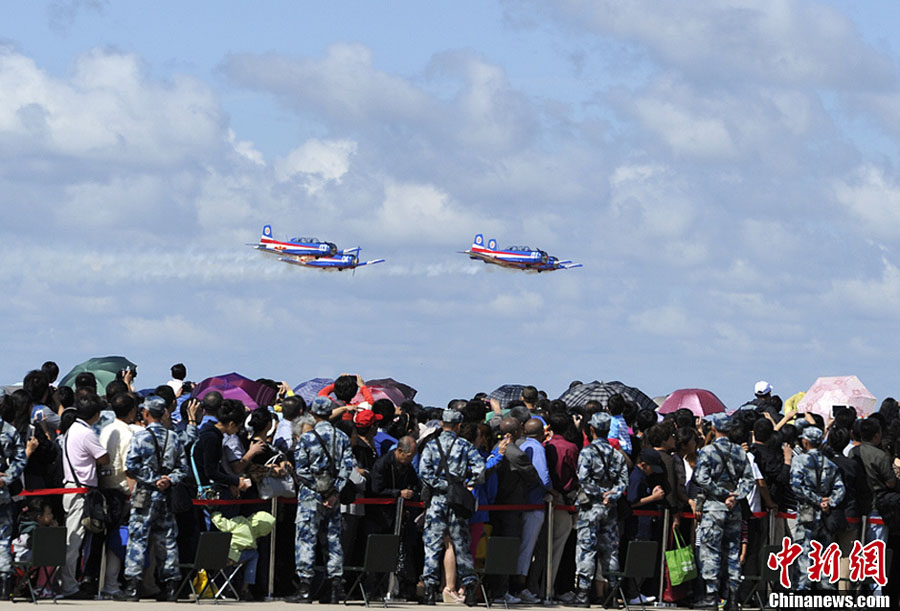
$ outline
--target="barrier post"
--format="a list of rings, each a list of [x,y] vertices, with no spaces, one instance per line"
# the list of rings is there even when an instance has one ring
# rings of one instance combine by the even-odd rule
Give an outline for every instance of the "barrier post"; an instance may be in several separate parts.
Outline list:
[[[102,544],[100,570],[98,581],[98,586],[97,595],[95,596],[95,600],[102,600],[103,597],[102,593],[105,587],[105,577],[107,561],[107,545],[105,539]]]
[[[863,514],[860,521],[861,525],[861,531],[860,529],[859,539],[864,546],[866,544],[867,526],[869,517],[867,514]]]
[[[553,577],[552,573],[553,559],[553,534],[555,511],[552,497],[547,503],[547,515],[546,522],[547,530],[546,586],[544,601],[546,606],[552,604]]]
[[[768,528],[767,541],[769,546],[775,545],[775,512],[769,509],[767,518],[768,520]]]
[[[396,503],[395,520],[394,534],[402,537],[401,533],[404,502],[404,498],[399,496]],[[397,580],[395,571],[392,571],[389,575],[389,579],[387,591],[385,595],[385,601],[387,602],[392,599]]]
[[[268,574],[268,593],[267,600],[272,600],[274,595],[274,584],[275,578],[274,574],[275,566],[275,558],[276,536],[278,520],[278,497],[272,497],[271,501],[272,505],[272,514],[274,518],[273,526],[270,537],[269,571]]]
[[[659,571],[660,578],[657,601],[662,602],[665,582],[665,554],[667,545],[669,528],[670,512],[668,506],[666,506],[663,515],[663,525],[662,534],[663,532],[659,566],[660,570]]]

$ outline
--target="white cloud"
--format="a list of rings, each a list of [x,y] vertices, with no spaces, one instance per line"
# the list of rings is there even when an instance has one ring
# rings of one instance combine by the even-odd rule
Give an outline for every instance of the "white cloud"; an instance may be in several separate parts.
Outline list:
[[[900,233],[900,186],[894,178],[886,175],[884,170],[874,165],[866,165],[856,169],[850,178],[837,180],[833,184],[834,196],[839,203],[864,224],[866,231],[877,237],[886,238],[896,238]]]
[[[692,321],[687,312],[680,306],[668,305],[648,309],[630,316],[629,320],[632,326],[638,331],[655,335],[671,337],[691,337],[697,330],[697,325]]]
[[[516,294],[509,294],[507,293],[498,295],[490,301],[489,307],[500,314],[505,315],[533,317],[539,317],[543,310],[544,304],[544,300],[540,293],[529,291],[524,291]]]
[[[365,220],[363,226],[385,238],[404,243],[418,243],[425,242],[448,244],[469,244],[465,240],[470,239],[477,232],[486,232],[494,229],[495,223],[468,211],[452,200],[450,196],[433,185],[427,184],[410,184],[390,180],[385,184],[384,199],[373,221]]]
[[[130,342],[147,347],[167,348],[197,345],[203,345],[209,347],[218,346],[221,342],[216,335],[187,320],[182,315],[170,315],[160,318],[130,317],[122,318],[119,322],[122,334]]]
[[[831,289],[825,296],[825,301],[838,308],[842,308],[849,304],[861,312],[871,316],[895,316],[897,305],[900,301],[900,269],[884,257],[880,277],[876,278],[839,277],[831,279]]]
[[[872,49],[863,40],[855,24],[835,7],[813,1],[750,0],[660,4],[652,0],[621,2],[614,0],[563,0],[547,8],[543,3],[537,4],[537,11],[549,11],[552,16],[579,30],[614,36],[638,46],[660,64],[672,66],[696,80],[706,82],[713,79],[776,83],[789,86],[804,85],[837,87],[849,90],[896,84],[896,74],[886,53]]]
[[[350,170],[350,157],[357,152],[357,143],[349,139],[331,140],[310,139],[291,151],[286,156],[275,163],[275,176],[279,181],[298,180],[310,195],[318,193],[330,182],[340,183],[341,179]]]

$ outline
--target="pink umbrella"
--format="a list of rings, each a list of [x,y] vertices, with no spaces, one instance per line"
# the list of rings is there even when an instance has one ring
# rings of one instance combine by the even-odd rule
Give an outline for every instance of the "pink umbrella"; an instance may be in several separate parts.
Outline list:
[[[797,411],[803,413],[807,412],[819,414],[826,419],[831,417],[833,406],[840,405],[854,407],[859,417],[865,418],[873,412],[877,401],[876,397],[862,384],[858,377],[854,376],[820,377],[807,392],[797,405]]]
[[[395,406],[399,406],[405,399],[401,390],[394,387],[387,386],[383,387],[375,386],[367,386],[372,394],[374,400],[387,399],[391,401]],[[357,393],[351,401],[351,404],[357,404],[366,401],[361,391]]]
[[[725,405],[721,401],[715,394],[710,391],[702,389],[681,389],[673,392],[662,404],[658,409],[658,413],[663,414],[671,413],[683,408],[689,409],[696,417],[703,417],[707,415],[726,411]]]

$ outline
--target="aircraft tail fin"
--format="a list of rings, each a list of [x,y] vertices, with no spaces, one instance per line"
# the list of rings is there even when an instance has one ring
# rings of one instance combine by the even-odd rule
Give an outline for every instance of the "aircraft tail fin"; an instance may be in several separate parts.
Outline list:
[[[473,248],[478,247],[483,247],[484,245],[484,238],[483,234],[478,234],[474,237],[472,246]]]
[[[263,227],[261,234],[260,241],[261,243],[265,239],[271,239],[273,234],[272,233],[272,226],[268,224]]]

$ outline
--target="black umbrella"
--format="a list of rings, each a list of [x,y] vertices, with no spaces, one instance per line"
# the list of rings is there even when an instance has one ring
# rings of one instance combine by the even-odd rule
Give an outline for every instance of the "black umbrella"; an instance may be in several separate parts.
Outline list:
[[[507,384],[499,387],[490,393],[489,398],[498,401],[501,409],[506,409],[510,402],[520,400],[525,385]]]
[[[604,382],[595,381],[573,387],[563,393],[559,399],[571,407],[582,407],[592,400],[598,401],[606,408],[609,397],[615,394],[621,394],[628,400],[635,402],[640,408],[655,411],[657,407],[656,403],[648,396],[637,388],[628,386],[618,381]]]

